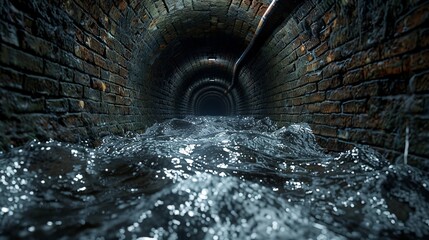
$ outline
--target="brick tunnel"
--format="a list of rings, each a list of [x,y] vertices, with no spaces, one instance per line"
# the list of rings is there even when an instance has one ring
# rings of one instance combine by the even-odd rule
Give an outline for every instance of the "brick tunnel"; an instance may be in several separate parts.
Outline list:
[[[54,1],[0,0],[1,22],[0,140],[3,151],[33,139],[75,142],[85,139],[96,141],[106,135],[143,131],[154,122],[191,115],[239,115],[270,118],[283,127],[298,122],[309,123],[320,145],[329,151],[337,151],[358,144],[368,145],[383,153],[392,161],[403,156],[408,138],[410,161],[416,164],[429,158],[429,36],[428,31],[429,3],[423,0],[401,1],[326,0],[280,1],[280,10],[268,22],[267,29],[258,41],[240,70],[237,82],[228,94],[224,93],[230,84],[234,63],[252,39],[260,19],[270,4],[270,0],[143,0],[78,0]]]

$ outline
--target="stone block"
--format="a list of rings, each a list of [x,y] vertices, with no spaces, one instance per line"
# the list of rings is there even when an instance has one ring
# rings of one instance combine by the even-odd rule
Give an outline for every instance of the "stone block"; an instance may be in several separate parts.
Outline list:
[[[92,113],[92,114],[96,113],[100,113],[101,111],[101,109],[100,102],[96,101],[87,100],[86,102],[85,100],[85,104],[84,108],[88,113]]]
[[[112,93],[105,93],[107,94],[103,94],[103,102],[115,104],[113,103],[116,103],[116,97],[118,96]]]
[[[314,51],[315,56],[318,57],[325,53],[329,48],[327,42],[323,42],[320,46],[317,47]]]
[[[320,91],[322,91],[332,89],[339,87],[342,83],[341,78],[339,75],[337,75],[320,81],[317,84],[319,92]]]
[[[110,74],[110,78],[109,81],[118,85],[122,86],[126,86],[127,80],[119,75],[115,74]]]
[[[377,81],[374,81],[370,82],[364,82],[358,85],[351,87],[351,91],[354,99],[359,99],[373,96],[377,96],[379,93],[379,82]]]
[[[84,87],[84,98],[87,99],[88,99],[96,101],[101,101],[101,94],[99,90],[96,90],[88,87]]]
[[[122,67],[120,67],[119,70],[119,75],[124,78],[128,78],[128,70]]]
[[[429,17],[429,3],[427,2],[421,6],[417,8],[414,8],[409,14],[399,21],[399,22],[396,26],[396,35],[403,34],[420,26],[428,21]]]
[[[347,62],[346,67],[348,69],[353,69],[364,66],[368,64],[373,63],[379,60],[380,58],[379,52],[378,48],[374,47],[364,51],[354,53],[351,57],[350,61]]]
[[[327,67],[324,67],[322,71],[323,71],[323,76],[324,78],[328,78],[335,75],[344,73],[345,67],[345,66],[343,62],[332,62],[329,64],[325,66]]]
[[[85,101],[77,99],[68,99],[69,105],[69,112],[72,113],[76,113],[84,111],[86,103],[85,102]]]
[[[58,81],[42,77],[40,77],[25,75],[24,80],[24,90],[34,95],[35,95],[58,96],[59,90],[59,85]]]
[[[87,36],[85,39],[85,43],[88,47],[101,56],[105,56],[106,54],[106,48],[103,43],[100,42],[93,37],[91,36]]]
[[[320,112],[323,113],[340,113],[341,111],[340,103],[338,102],[328,101],[326,101],[320,104]]]
[[[2,65],[8,65],[16,68],[22,70],[27,71],[38,74],[43,74],[43,59],[26,53],[22,51],[18,50],[2,44],[0,50],[0,58]]]
[[[80,127],[84,126],[82,115],[81,113],[73,113],[69,114],[66,114],[61,117],[60,118],[60,123],[66,127],[70,128],[73,127]]]
[[[47,99],[46,102],[46,112],[49,113],[63,113],[68,112],[69,108],[69,103],[67,99]]]
[[[429,73],[427,72],[423,72],[425,73],[418,74],[412,77],[411,80],[412,91],[418,93],[428,93],[429,91]]]
[[[342,105],[342,112],[345,113],[365,113],[367,110],[367,101],[365,100],[352,100],[350,101],[344,102]]]
[[[401,73],[402,71],[402,62],[400,58],[396,57],[384,61],[371,64],[364,67],[364,79],[368,80],[375,79],[379,79],[389,77],[393,75],[397,75]]]
[[[94,89],[96,89],[102,92],[106,92],[106,89],[107,91],[109,87],[106,83],[99,79],[93,78],[91,78],[91,87]]]
[[[347,71],[344,75],[343,80],[343,84],[346,85],[350,85],[358,83],[363,81],[364,79],[363,73],[363,69],[359,68],[351,71]]]
[[[337,129],[338,128],[325,125],[320,125],[312,124],[312,129],[313,133],[317,135],[321,135],[325,137],[332,137],[336,138],[337,136]]]
[[[415,31],[411,33],[401,37],[394,39],[394,40],[382,45],[381,50],[381,56],[384,58],[389,58],[402,54],[412,51],[417,47],[418,37],[418,33],[419,32]]]
[[[0,87],[12,88],[17,89],[22,89],[24,80],[23,75],[16,71],[9,69],[0,67]]]
[[[14,46],[18,47],[19,45],[18,35],[16,27],[13,25],[4,21],[1,21],[0,24],[0,38],[2,42],[5,42]]]
[[[106,70],[108,69],[108,65],[106,61],[102,56],[95,54],[94,57],[94,61],[95,65],[101,67],[101,68]]]
[[[100,78],[100,73],[101,75],[100,68],[100,67],[94,65],[86,62],[84,62],[82,63],[85,73],[86,73],[91,76],[95,77]]]
[[[3,115],[1,119],[6,119],[11,118],[13,114],[18,113],[42,113],[45,109],[45,103],[43,98],[39,97],[35,98],[10,91],[0,89],[0,93],[1,95],[0,99],[2,103],[0,107],[0,115]]]
[[[76,56],[84,61],[91,63],[94,63],[94,54],[88,49],[85,46],[81,45],[76,45],[74,48],[74,52],[75,56]]]
[[[321,102],[325,100],[325,92],[315,92],[317,93],[313,93],[305,97],[303,102],[307,104],[308,103],[310,103]]]
[[[24,31],[19,31],[19,39],[20,45],[23,50],[24,48],[26,52],[51,59],[55,59],[58,57],[55,55],[57,51],[54,51],[58,48],[53,44],[46,40],[32,35]]]
[[[425,50],[420,51],[409,56],[403,59],[403,71],[407,73],[410,72],[417,72],[423,70],[429,69],[429,60],[428,62],[429,56],[429,49],[425,49]]]
[[[328,121],[330,126],[335,126],[344,128],[353,126],[353,119],[351,114],[329,114],[329,119]],[[326,122],[325,123],[326,125]]]
[[[348,86],[344,86],[336,89],[327,91],[326,94],[326,98],[327,100],[340,101],[351,99],[353,98],[352,87]]]
[[[90,86],[90,78],[87,74],[79,72],[80,71],[74,71],[74,77],[73,82],[74,82],[83,86]]]
[[[83,96],[83,86],[79,85],[80,84],[68,83],[60,83],[60,95],[65,97],[82,98]]]

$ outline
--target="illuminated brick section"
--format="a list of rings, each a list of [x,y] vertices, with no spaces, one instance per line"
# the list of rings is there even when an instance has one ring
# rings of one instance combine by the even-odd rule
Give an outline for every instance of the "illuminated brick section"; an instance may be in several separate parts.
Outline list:
[[[392,160],[403,155],[406,127],[410,128],[410,154],[418,161],[429,158],[429,33],[426,24],[429,19],[429,3],[425,1],[373,1],[307,1],[284,22],[282,27],[261,50],[258,55],[242,75],[243,79],[249,78],[250,88],[259,89],[257,97],[253,99],[261,115],[269,115],[283,126],[295,122],[309,122],[312,128],[322,146],[331,150],[339,150],[357,143],[369,145],[383,152]]]

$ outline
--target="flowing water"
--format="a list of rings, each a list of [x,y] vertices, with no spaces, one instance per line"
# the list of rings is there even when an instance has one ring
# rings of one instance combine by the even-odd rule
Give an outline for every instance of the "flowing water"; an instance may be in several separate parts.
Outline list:
[[[268,119],[259,120],[247,117],[189,117],[184,119],[174,119],[153,125],[143,134],[105,138],[100,147],[94,148],[52,141],[42,143],[34,141],[25,146],[0,155],[0,239],[222,239],[370,239],[429,238],[429,173],[403,164],[391,165],[371,149],[360,147],[337,154],[326,154],[317,144],[309,126],[302,123],[279,128]]]

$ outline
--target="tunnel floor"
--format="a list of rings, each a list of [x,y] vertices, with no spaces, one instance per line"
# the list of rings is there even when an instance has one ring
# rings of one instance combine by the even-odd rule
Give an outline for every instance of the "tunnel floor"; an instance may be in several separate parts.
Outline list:
[[[42,143],[34,141],[24,146],[0,155],[0,225],[3,230],[1,234],[11,239],[22,238],[38,239],[57,238],[88,239],[350,239],[423,238],[429,236],[429,174],[405,164],[389,165],[387,161],[370,149],[362,147],[336,154],[326,154],[317,144],[309,126],[305,124],[279,128],[268,118],[260,120],[249,117],[188,117],[183,119],[174,119],[153,125],[143,134],[130,134],[125,137],[109,136],[96,148],[51,141]]]

